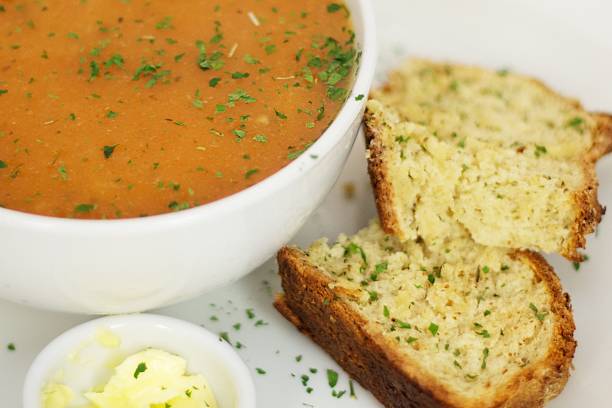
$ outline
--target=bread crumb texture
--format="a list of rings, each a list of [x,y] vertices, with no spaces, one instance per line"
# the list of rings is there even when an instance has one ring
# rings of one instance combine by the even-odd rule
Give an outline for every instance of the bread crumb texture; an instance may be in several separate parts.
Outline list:
[[[466,236],[448,243],[445,250],[432,252],[425,244],[412,241],[402,242],[384,233],[377,222],[373,222],[354,236],[341,235],[332,246],[324,239],[315,242],[307,252],[307,259],[330,279],[329,287],[367,321],[366,331],[375,336],[383,336],[389,345],[400,354],[403,366],[412,367],[410,374],[433,378],[447,391],[466,401],[477,400],[488,406],[494,403],[501,389],[510,384],[520,372],[536,366],[547,358],[551,345],[557,317],[550,309],[552,296],[546,283],[537,277],[528,263],[502,249],[476,245]]]
[[[420,238],[432,243],[449,241],[459,224],[467,229],[474,240],[483,245],[510,248],[521,248],[561,253],[570,259],[580,259],[575,247],[584,246],[584,235],[593,231],[601,216],[601,208],[596,199],[596,183],[591,155],[599,125],[595,117],[585,112],[576,101],[561,97],[533,79],[501,71],[497,72],[473,67],[432,63],[424,60],[413,60],[392,75],[387,85],[374,93],[369,103],[366,122],[370,136],[370,172],[383,172],[382,181],[389,190],[384,205],[392,209],[392,218],[381,216],[385,229],[405,240]]]

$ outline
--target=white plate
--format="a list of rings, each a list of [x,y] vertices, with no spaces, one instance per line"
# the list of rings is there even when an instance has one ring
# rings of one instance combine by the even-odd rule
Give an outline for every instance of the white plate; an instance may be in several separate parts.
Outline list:
[[[452,0],[376,0],[381,55],[380,75],[402,56],[408,54],[482,64],[493,67],[507,67],[537,76],[561,91],[580,98],[589,109],[612,111],[612,27],[607,20],[612,13],[612,3],[595,0],[576,2],[565,0],[543,0],[536,2],[525,0],[465,0],[460,2]],[[271,306],[273,294],[278,288],[275,264],[271,261],[252,275],[228,288],[158,312],[202,324],[215,332],[227,331],[232,339],[246,345],[239,352],[253,371],[258,367],[266,371],[265,375],[255,375],[259,407],[378,407],[370,394],[356,385],[357,399],[332,397],[325,373],[328,368],[340,371],[333,361],[280,317]],[[610,380],[612,376],[612,269],[612,220],[608,216],[600,226],[597,236],[591,238],[586,252],[591,259],[576,272],[570,263],[558,257],[550,258],[573,300],[577,330],[578,347],[574,363],[575,370],[563,394],[551,403],[550,407],[609,406]],[[36,353],[55,336],[87,318],[37,311],[0,301],[0,393],[3,407],[20,407],[23,376]],[[363,226],[375,213],[365,169],[363,143],[360,139],[338,185],[294,241],[301,245],[323,235],[334,236],[341,231],[352,232]],[[612,156],[601,161],[598,170],[601,184],[599,201],[612,205]],[[344,198],[344,185],[348,182],[355,183],[356,195],[352,201]],[[308,374],[313,392],[308,395],[299,377]],[[341,372],[337,390],[348,390],[348,377]],[[245,311],[252,307],[257,317],[249,320]],[[16,351],[7,351],[6,344],[15,342]],[[253,240],[257,238],[266,231],[253,231]],[[238,332],[231,326],[236,323],[243,324]],[[259,318],[267,324],[254,327]],[[308,371],[311,367],[319,370],[315,375]],[[218,321],[209,320],[211,316],[218,316]],[[299,355],[303,356],[299,363],[294,359]]]

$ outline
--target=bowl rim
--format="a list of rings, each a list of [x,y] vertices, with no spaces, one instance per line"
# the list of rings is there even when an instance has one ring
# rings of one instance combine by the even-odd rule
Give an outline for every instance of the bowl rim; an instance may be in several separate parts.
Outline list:
[[[125,315],[109,316],[90,320],[66,330],[45,346],[39,353],[31,364],[25,377],[22,393],[22,403],[24,408],[40,408],[40,395],[42,387],[49,378],[49,371],[59,360],[67,358],[68,354],[81,344],[94,336],[96,330],[102,326],[128,325],[137,323],[155,326],[165,326],[181,332],[186,336],[202,339],[202,346],[209,353],[217,354],[223,362],[236,387],[236,394],[238,402],[237,408],[256,408],[256,390],[253,378],[247,366],[234,349],[224,341],[220,341],[219,336],[201,326],[176,318],[155,314],[130,314]],[[180,356],[186,359],[189,364],[189,356]]]
[[[182,211],[165,213],[139,218],[111,219],[78,219],[47,216],[0,207],[0,223],[7,225],[33,227],[61,227],[65,229],[77,231],[84,229],[88,231],[108,232],[125,231],[124,228],[156,228],[191,222],[194,217],[203,218],[214,218],[260,200],[264,196],[274,193],[298,179],[300,175],[317,166],[323,157],[327,156],[340,141],[363,109],[373,81],[376,67],[377,51],[376,26],[373,8],[370,0],[355,0],[354,9],[358,9],[359,13],[352,12],[353,19],[357,14],[363,31],[363,39],[360,49],[362,53],[356,77],[350,92],[342,107],[328,128],[322,133],[314,144],[307,149],[305,153],[270,176],[247,188],[215,201]],[[357,95],[365,95],[362,99],[356,100]],[[316,155],[316,159],[309,156]]]

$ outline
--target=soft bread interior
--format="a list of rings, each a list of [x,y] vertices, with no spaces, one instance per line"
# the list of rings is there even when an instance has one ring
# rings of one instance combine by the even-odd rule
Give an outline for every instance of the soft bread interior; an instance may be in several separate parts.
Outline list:
[[[466,236],[454,240],[442,251],[431,251],[422,243],[400,241],[384,233],[376,221],[352,237],[341,235],[336,243],[329,245],[325,239],[315,242],[306,253],[309,261],[332,280],[330,287],[368,322],[367,332],[384,337],[397,352],[406,367],[415,367],[442,385],[445,390],[467,399],[475,399],[488,403],[522,370],[537,366],[549,354],[556,316],[551,311],[551,292],[520,253],[513,257],[505,250],[476,245]]]

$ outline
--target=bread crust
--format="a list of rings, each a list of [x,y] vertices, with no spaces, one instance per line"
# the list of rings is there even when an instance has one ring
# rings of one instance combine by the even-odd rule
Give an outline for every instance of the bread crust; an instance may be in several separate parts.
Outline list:
[[[582,188],[574,194],[573,199],[575,211],[575,218],[569,234],[560,250],[560,254],[571,261],[580,262],[584,260],[584,255],[578,251],[586,246],[586,236],[594,231],[601,220],[605,210],[598,200],[598,183],[594,165],[597,160],[606,154],[612,152],[612,116],[607,114],[590,114],[585,111],[585,115],[590,115],[596,120],[597,124],[593,137],[593,143],[590,150],[582,159],[581,165],[585,179]],[[407,237],[400,225],[400,216],[394,208],[398,207],[393,203],[397,200],[394,195],[384,157],[384,148],[382,140],[382,126],[367,108],[364,117],[366,143],[368,159],[368,169],[374,193],[381,226],[386,233],[394,235],[404,241]],[[561,96],[542,82],[535,79],[530,79],[534,84],[557,98],[562,98],[569,101],[577,108],[583,109],[578,101]],[[386,84],[379,89],[372,92],[374,99],[378,93],[385,93],[392,92],[390,85]]]
[[[552,269],[541,256],[529,251],[516,251],[513,256],[529,264],[535,272],[536,279],[544,281],[551,294],[551,315],[555,318],[553,340],[545,357],[522,371],[497,393],[491,401],[467,400],[450,392],[433,377],[421,369],[418,364],[395,350],[396,345],[381,335],[368,331],[368,322],[345,301],[338,292],[330,287],[331,279],[310,263],[304,253],[296,248],[286,247],[278,252],[279,269],[285,294],[276,298],[275,307],[301,331],[309,336],[325,350],[355,379],[388,408],[482,408],[495,407],[504,408],[541,407],[546,402],[560,393],[567,381],[576,344],[572,336],[575,328],[572,316],[569,296],[563,293],[560,283]]]
[[[373,190],[381,227],[388,234],[396,236],[401,240],[405,240],[407,238],[399,224],[399,215],[396,213],[394,204],[395,200],[395,194],[391,186],[390,179],[387,168],[384,161],[384,149],[381,132],[382,131],[381,124],[378,123],[370,111],[366,108],[364,119],[364,133],[366,140],[368,171]]]

